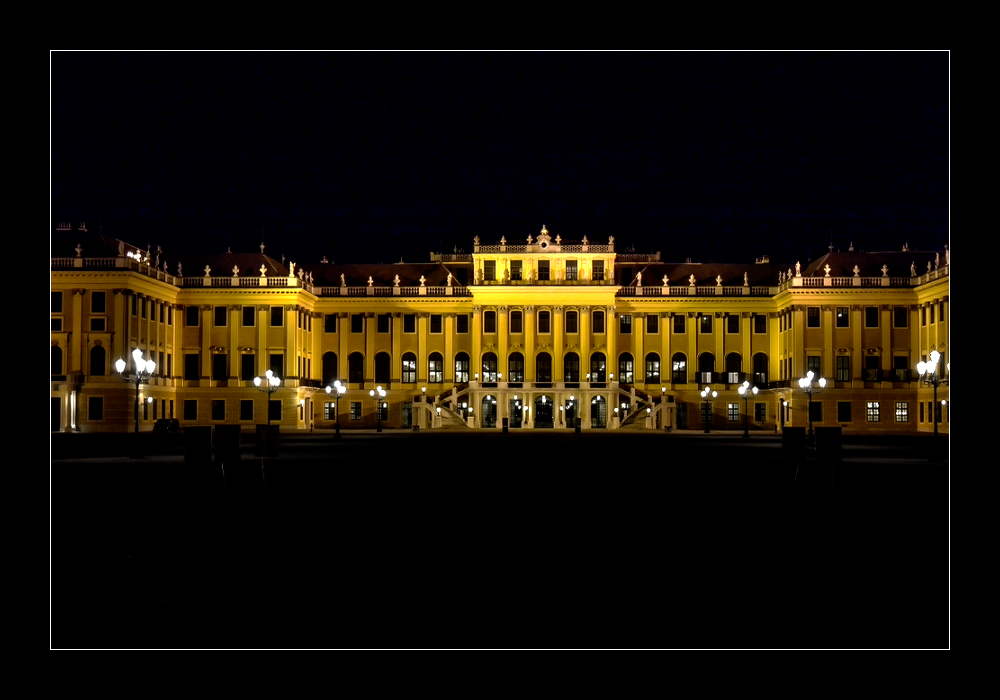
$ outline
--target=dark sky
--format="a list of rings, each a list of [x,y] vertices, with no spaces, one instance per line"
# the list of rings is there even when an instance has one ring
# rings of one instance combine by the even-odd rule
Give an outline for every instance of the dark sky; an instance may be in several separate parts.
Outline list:
[[[55,53],[51,54],[51,221],[86,221],[138,245],[162,245],[166,257],[192,251],[255,251],[263,235],[269,255],[316,263],[323,254],[337,262],[425,261],[430,250],[471,249],[475,234],[488,243],[536,235],[543,224],[566,239],[604,241],[613,234],[619,249],[661,250],[665,260],[745,262],[767,252],[775,262],[820,256],[829,246],[869,250],[940,249],[948,240],[949,53],[903,53]]]

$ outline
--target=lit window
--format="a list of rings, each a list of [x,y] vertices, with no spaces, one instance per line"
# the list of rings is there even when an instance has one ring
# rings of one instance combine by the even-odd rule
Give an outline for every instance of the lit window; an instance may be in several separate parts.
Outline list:
[[[880,418],[880,406],[879,402],[866,402],[866,408],[867,422],[879,422]]]
[[[848,328],[850,324],[849,308],[847,307],[836,307],[836,328]]]
[[[738,402],[736,403],[727,403],[727,416],[729,421],[739,421],[740,417],[740,407]]]
[[[362,407],[361,402],[350,402],[350,420],[355,421],[360,421],[362,417]]]
[[[566,281],[574,281],[578,279],[578,261],[574,260],[568,260],[566,263]]]
[[[895,419],[897,423],[904,423],[908,422],[908,402],[896,402],[895,407]]]

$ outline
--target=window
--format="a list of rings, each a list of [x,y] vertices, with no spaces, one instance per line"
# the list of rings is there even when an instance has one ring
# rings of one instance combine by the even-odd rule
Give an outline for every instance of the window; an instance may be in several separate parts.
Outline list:
[[[428,362],[428,381],[431,383],[443,383],[443,361],[442,357],[439,353],[435,352],[430,355]]]
[[[879,328],[878,307],[865,307],[865,328]]]
[[[376,405],[377,405],[377,419],[380,421],[388,421],[388,402],[378,401]]]
[[[482,359],[482,381],[488,383],[496,383],[498,370],[497,367],[497,356],[491,352],[487,352]]]
[[[199,324],[199,310],[197,306],[193,305],[190,305],[185,308],[185,325],[188,327],[197,327]]]
[[[727,334],[738,334],[740,331],[740,315],[731,313],[725,315],[726,331]]]
[[[241,354],[241,373],[240,378],[243,380],[252,380],[256,376],[255,363],[255,354]]]
[[[935,308],[933,304],[928,306],[929,321],[930,325],[935,323],[934,317],[936,316],[934,315]]]
[[[106,313],[106,292],[92,292],[91,299],[91,313],[100,314]]]
[[[658,333],[658,326],[659,314],[655,313],[648,313],[646,316],[646,332],[650,334],[654,334]]]
[[[225,420],[225,399],[216,399],[212,401],[212,421],[221,421]]]
[[[551,317],[549,311],[539,311],[538,316],[538,333],[546,334],[550,332],[550,321]]]
[[[227,368],[227,355],[217,353],[212,355],[212,380],[219,381],[227,379],[228,375]]]
[[[463,352],[456,355],[455,362],[455,375],[456,373],[455,381],[458,383],[467,383],[469,380],[469,356]]]
[[[364,382],[364,356],[359,352],[355,352],[350,354],[348,358],[349,370],[349,383],[359,384]]]
[[[256,310],[254,306],[242,306],[242,323],[243,327],[255,327]]]
[[[740,383],[740,375],[742,372],[742,357],[739,353],[733,352],[726,355],[725,362],[725,368],[727,375],[725,381],[731,384],[736,384]]]
[[[282,404],[281,400],[270,400],[268,403],[268,418],[272,421],[280,421],[282,418]]]
[[[893,307],[893,324],[894,328],[907,328],[908,319],[908,311],[907,307]]]
[[[566,260],[566,281],[576,281],[578,278],[578,260]]]
[[[550,280],[550,260],[538,260],[538,281],[546,281]]]
[[[270,309],[270,323],[271,327],[283,327],[284,308],[280,306],[272,306]]]
[[[754,417],[754,423],[764,423],[766,420],[766,411],[767,403],[755,403],[754,406],[755,410]]]
[[[524,358],[521,353],[515,352],[510,355],[508,362],[508,382],[519,383],[524,382]]]
[[[580,365],[579,356],[575,353],[566,353],[564,360],[564,381],[570,383],[575,383],[580,381],[580,377],[579,373]]]
[[[214,306],[214,323],[215,327],[225,327],[227,324],[227,308],[224,306]]]
[[[767,331],[767,316],[763,314],[754,314],[754,334],[765,334]]]
[[[63,309],[63,292],[51,292],[51,313],[62,313]]]
[[[199,380],[199,355],[196,353],[186,353],[184,357],[185,358],[184,373],[184,380]]]
[[[822,422],[822,402],[817,400],[809,403],[809,418],[811,422]]]
[[[865,371],[864,374],[865,381],[882,381],[881,375],[880,360],[878,356],[869,355],[864,358]]]
[[[496,281],[496,261],[492,260],[485,260],[484,263],[484,281]]]
[[[847,328],[850,326],[849,319],[850,319],[848,307],[836,307],[836,328]]]
[[[240,421],[250,421],[254,420],[254,401],[251,399],[240,399]]]
[[[907,381],[909,376],[909,364],[907,355],[895,355],[893,358],[894,381]]]
[[[820,328],[820,307],[807,307],[807,328]]]
[[[895,422],[900,423],[904,423],[908,422],[908,402],[896,402],[895,407]]]
[[[435,334],[441,334],[443,331],[443,316],[440,314],[432,314],[430,317],[430,333]]]
[[[740,421],[740,407],[738,402],[733,403],[727,403],[727,417],[730,422]]]
[[[620,326],[619,330],[620,334],[631,334],[632,322],[632,316],[628,314],[620,314],[619,316]]]
[[[172,325],[172,315],[173,307],[168,307],[167,310],[167,323],[168,325]]]
[[[51,318],[51,332],[58,332],[62,331],[63,324],[63,320],[60,318]]]
[[[337,333],[337,314],[324,314],[324,332],[329,333]]]
[[[754,383],[762,387],[768,383],[768,358],[766,353],[756,353],[753,358]]]
[[[672,317],[673,321],[673,332],[676,334],[685,334],[685,322],[686,318],[684,314],[679,313],[675,313]]]
[[[50,359],[51,375],[62,375],[63,356],[62,349],[56,345],[51,345]]]
[[[269,354],[269,369],[271,370],[272,374],[282,379],[286,378],[285,377],[283,365],[283,354]]]
[[[518,281],[522,280],[523,270],[523,264],[522,260],[511,260],[510,265],[511,281]]]
[[[364,314],[351,314],[350,320],[351,324],[351,333],[356,334],[364,333]]]
[[[706,334],[708,333],[712,333],[712,323],[713,319],[711,315],[704,314],[699,317],[699,325],[700,333]]]
[[[601,334],[605,333],[605,313],[602,311],[594,311],[592,314],[592,325],[593,333],[597,334]]]
[[[186,399],[183,403],[183,419],[187,421],[193,421],[197,420],[197,399]]]
[[[548,353],[542,352],[536,358],[536,381],[540,383],[550,383],[552,380],[552,364],[551,357]]]
[[[416,314],[404,314],[403,319],[403,332],[406,333],[411,334],[416,332]]]
[[[921,307],[921,326],[926,326],[927,322],[927,315],[926,311],[927,311],[926,307]]]
[[[945,320],[945,310],[944,301],[938,301],[938,319],[942,324]]]
[[[606,372],[606,356],[602,353],[598,352],[591,355],[590,372],[590,381],[595,382],[602,383],[607,381]]]
[[[839,401],[837,405],[837,422],[851,422],[852,418],[851,403],[850,401]]]
[[[871,401],[866,403],[866,410],[867,422],[879,422],[880,418],[880,407],[879,402],[873,402]]]
[[[624,353],[619,356],[618,371],[619,383],[632,384],[634,381],[634,365],[633,356],[628,353]]]
[[[510,333],[515,334],[523,333],[523,315],[521,311],[516,310],[510,312]]]
[[[132,295],[131,304],[131,315],[137,315],[137,297],[134,295]]]
[[[416,370],[416,356],[412,353],[407,352],[402,356],[402,377],[401,381],[404,383],[414,383],[417,381]]]
[[[604,281],[604,260],[592,260],[592,280],[599,281]]]
[[[106,319],[103,317],[91,317],[90,330],[93,332],[104,332],[106,328]]]
[[[324,402],[324,420],[329,421],[338,419],[337,418],[336,402]]]
[[[362,417],[362,406],[361,402],[353,402],[353,400],[350,404],[350,421],[360,421]]]
[[[391,367],[391,359],[389,354],[385,352],[380,352],[375,355],[375,375],[374,379],[377,384],[388,384],[390,381]]]
[[[88,421],[103,421],[103,397],[97,396],[90,396],[88,399]]]
[[[377,327],[376,332],[380,334],[386,334],[390,332],[391,316],[388,314],[377,314]],[[440,332],[440,316],[438,316],[438,322],[439,330],[436,332]]]
[[[567,311],[565,319],[566,323],[566,333],[579,333],[578,324],[578,311]]]
[[[922,402],[918,402],[919,412],[919,422],[925,422],[924,403]]]
[[[820,356],[810,355],[807,358],[807,371],[812,371],[818,377],[820,374]]]
[[[483,332],[491,334],[496,332],[496,311],[485,311],[483,314]]]
[[[675,353],[672,359],[672,382],[678,384],[687,383],[686,372],[686,356],[681,353]]]
[[[456,332],[462,334],[467,334],[469,331],[469,318],[468,314],[458,314],[456,317]]]
[[[143,297],[139,302],[141,313],[141,318],[147,318],[147,300]]]
[[[836,381],[841,382],[847,382],[851,381],[850,362],[850,356],[846,355],[841,355],[836,357]]]
[[[646,356],[646,365],[645,382],[648,384],[660,383],[660,356],[656,353],[651,353]]]

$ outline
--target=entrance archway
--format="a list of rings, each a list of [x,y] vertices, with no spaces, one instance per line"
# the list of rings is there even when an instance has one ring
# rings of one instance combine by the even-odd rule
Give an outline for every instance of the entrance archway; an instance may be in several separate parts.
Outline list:
[[[551,397],[543,395],[537,398],[534,403],[534,424],[536,428],[553,428],[553,413],[554,405]]]
[[[607,403],[603,396],[595,396],[591,403],[591,428],[607,428]]]
[[[481,403],[480,414],[480,427],[485,428],[495,428],[497,416],[497,402],[496,396],[488,395],[483,398]]]

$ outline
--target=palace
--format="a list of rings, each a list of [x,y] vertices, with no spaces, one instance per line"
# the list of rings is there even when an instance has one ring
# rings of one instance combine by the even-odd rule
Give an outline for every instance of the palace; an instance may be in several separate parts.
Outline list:
[[[658,254],[617,253],[613,236],[605,242],[569,241],[547,231],[486,245],[476,237],[472,254],[432,254],[427,263],[343,264],[279,261],[260,253],[224,253],[196,258],[178,254],[169,266],[162,249],[151,251],[77,225],[60,224],[53,233],[51,267],[51,431],[120,432],[133,431],[139,390],[138,429],[152,430],[158,419],[176,419],[178,426],[273,423],[285,430],[340,428],[446,428],[700,430],[706,428],[775,431],[787,426],[841,426],[846,433],[948,432],[948,385],[935,389],[920,380],[916,365],[938,351],[940,376],[948,378],[949,251],[829,252],[811,261],[732,263],[664,262]],[[132,352],[156,363],[147,382],[136,384]],[[271,394],[253,382],[269,372],[281,380]],[[811,370],[817,394],[807,395],[798,382]],[[759,390],[745,398],[737,391],[745,382]],[[120,358],[127,364],[122,376],[114,367]],[[338,381],[347,391],[326,390]]]

